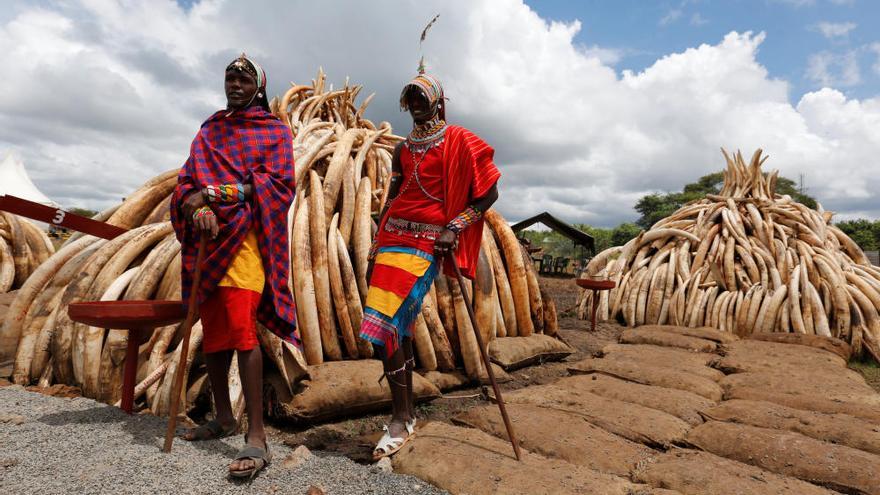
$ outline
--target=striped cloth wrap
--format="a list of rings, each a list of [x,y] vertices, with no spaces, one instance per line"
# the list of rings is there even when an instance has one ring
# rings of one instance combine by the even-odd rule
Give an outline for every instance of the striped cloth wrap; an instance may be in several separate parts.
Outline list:
[[[420,311],[425,296],[438,272],[438,267],[433,255],[414,248],[404,247],[380,247],[377,253],[369,285],[360,333],[361,337],[373,343],[384,347],[387,356],[393,355],[399,347],[402,339],[412,335],[412,327]]]

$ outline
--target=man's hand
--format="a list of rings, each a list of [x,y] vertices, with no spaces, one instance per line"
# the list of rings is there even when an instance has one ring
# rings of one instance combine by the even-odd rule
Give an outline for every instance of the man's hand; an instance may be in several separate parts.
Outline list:
[[[210,208],[206,206],[202,206],[203,209],[207,209],[206,212],[202,213],[197,210],[196,214],[193,218],[194,225],[197,231],[201,233],[210,234],[212,239],[216,239],[219,232],[219,225],[217,221],[216,216]]]
[[[443,257],[452,253],[457,247],[458,237],[454,231],[445,228],[441,233],[440,237],[435,240],[434,253],[435,257]]]
[[[195,191],[187,196],[180,207],[181,211],[185,218],[192,220],[193,218],[193,214],[200,208],[206,205],[203,195],[200,191]]]

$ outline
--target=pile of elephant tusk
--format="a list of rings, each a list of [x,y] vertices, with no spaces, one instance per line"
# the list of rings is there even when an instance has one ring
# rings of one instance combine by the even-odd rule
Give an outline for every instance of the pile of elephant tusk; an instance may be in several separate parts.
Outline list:
[[[598,319],[622,319],[627,325],[660,324],[713,327],[742,336],[760,332],[791,332],[839,338],[851,344],[856,355],[865,351],[880,361],[880,269],[872,265],[855,242],[831,223],[832,214],[819,206],[814,210],[774,191],[778,172],[763,174],[761,150],[757,150],[747,164],[740,153],[732,157],[722,150],[727,163],[722,191],[685,205],[624,245],[607,249],[593,258],[586,268],[586,275],[615,280],[617,287],[598,296]],[[592,303],[590,291],[583,292],[580,299],[579,316],[585,318]]]

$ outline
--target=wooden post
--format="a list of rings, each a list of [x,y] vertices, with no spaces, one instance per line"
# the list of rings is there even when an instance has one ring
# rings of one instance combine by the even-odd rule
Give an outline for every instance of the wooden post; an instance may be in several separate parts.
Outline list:
[[[521,460],[519,445],[515,436],[512,425],[509,419],[501,393],[494,375],[486,349],[483,342],[482,336],[478,327],[473,308],[467,291],[463,282],[463,278],[453,253],[449,258],[454,268],[460,289],[473,327],[483,363],[485,367],[497,401],[517,461]]]
[[[175,434],[176,423],[182,389],[191,331],[196,316],[198,299],[197,295],[201,277],[201,268],[204,257],[206,238],[206,234],[202,233],[200,237],[193,282],[188,300],[187,315],[183,325],[183,334],[181,352],[175,374],[171,409],[163,450],[166,453],[170,452]]]

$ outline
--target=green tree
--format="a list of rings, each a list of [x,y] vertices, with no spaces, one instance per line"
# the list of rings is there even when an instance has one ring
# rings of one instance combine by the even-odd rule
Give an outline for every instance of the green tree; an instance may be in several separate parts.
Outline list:
[[[611,238],[612,230],[610,229],[599,228],[584,224],[579,224],[575,227],[592,236],[594,239],[595,252],[598,253],[603,251],[609,247],[613,246]]]
[[[723,172],[717,172],[703,176],[695,183],[686,184],[684,187],[683,192],[688,194],[692,194],[696,197],[701,197],[707,194],[717,194],[720,190],[721,186],[723,183]]]
[[[872,251],[877,250],[880,245],[880,221],[872,221],[865,219],[858,219],[839,222],[835,224],[865,251]]]
[[[622,223],[613,229],[611,233],[611,246],[621,246],[633,238],[637,236],[642,229],[637,225],[632,223]]]

